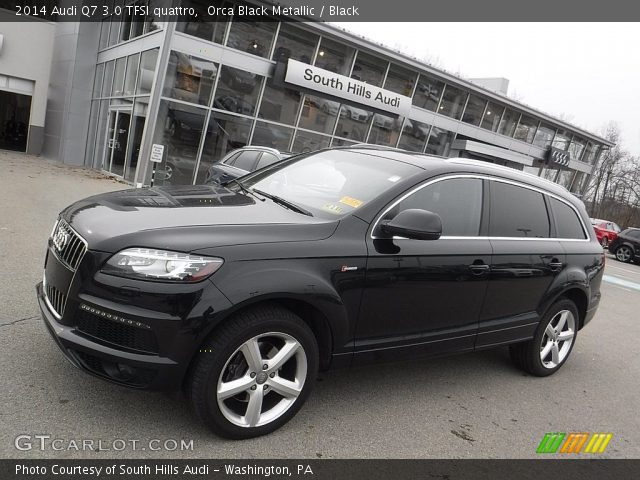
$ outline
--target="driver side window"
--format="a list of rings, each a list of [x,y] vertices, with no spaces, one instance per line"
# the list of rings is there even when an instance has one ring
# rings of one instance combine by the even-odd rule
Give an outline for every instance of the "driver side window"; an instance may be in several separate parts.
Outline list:
[[[383,220],[392,218],[402,211],[408,209],[422,209],[436,213],[442,218],[442,236],[479,236],[482,210],[483,184],[481,179],[471,178],[455,178],[435,182],[422,188],[403,200],[384,216]]]

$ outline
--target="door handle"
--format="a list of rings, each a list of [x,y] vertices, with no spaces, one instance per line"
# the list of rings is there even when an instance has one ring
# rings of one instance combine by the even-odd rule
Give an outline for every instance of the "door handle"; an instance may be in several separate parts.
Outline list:
[[[552,272],[556,272],[560,271],[563,267],[563,263],[559,261],[560,260],[554,258],[549,264],[548,263],[550,269]]]
[[[473,275],[479,276],[489,272],[490,268],[490,266],[481,261],[477,261],[472,264],[467,267],[471,270],[471,271]]]

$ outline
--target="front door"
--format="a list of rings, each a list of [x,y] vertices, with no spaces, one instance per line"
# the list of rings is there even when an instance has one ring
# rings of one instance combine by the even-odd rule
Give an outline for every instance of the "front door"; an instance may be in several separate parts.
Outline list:
[[[484,181],[477,178],[457,177],[428,182],[400,201],[395,203],[382,215],[381,219],[392,218],[404,209],[419,208],[440,214],[443,226],[443,235],[439,240],[385,239],[377,225],[367,240],[368,254],[365,285],[356,334],[354,361],[390,360],[410,356],[469,350],[473,349],[478,326],[478,321],[487,287],[492,249],[486,234],[480,238],[484,228],[482,212]]]
[[[124,177],[125,166],[127,155],[127,150],[131,115],[130,111],[114,110],[109,111],[109,117],[107,135],[107,142],[103,164],[103,169],[111,173],[120,177]]]

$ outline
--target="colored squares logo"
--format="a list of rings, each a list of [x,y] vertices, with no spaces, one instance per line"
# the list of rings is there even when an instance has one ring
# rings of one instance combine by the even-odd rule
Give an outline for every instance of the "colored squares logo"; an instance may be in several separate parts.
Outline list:
[[[614,434],[608,433],[571,433],[558,432],[554,433],[546,433],[538,447],[535,453],[544,454],[553,454],[557,453],[568,454],[588,453],[593,454],[600,454],[604,452],[612,438]]]

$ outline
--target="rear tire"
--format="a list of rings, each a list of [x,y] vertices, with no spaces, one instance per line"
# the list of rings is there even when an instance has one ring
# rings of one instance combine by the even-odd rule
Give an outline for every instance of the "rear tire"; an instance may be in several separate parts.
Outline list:
[[[543,377],[548,376],[559,370],[569,357],[575,343],[579,321],[578,311],[574,303],[569,299],[561,298],[548,309],[541,321],[532,340],[510,346],[510,356],[515,365],[531,375]]]
[[[187,387],[194,410],[203,423],[218,435],[233,439],[244,439],[271,433],[289,421],[303,405],[311,392],[318,370],[318,346],[313,333],[303,320],[288,310],[276,306],[266,305],[241,312],[219,327],[202,346],[195,362]]]
[[[634,258],[634,253],[630,246],[622,245],[616,249],[615,254],[617,260],[626,263],[630,263]]]

